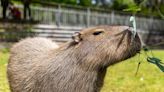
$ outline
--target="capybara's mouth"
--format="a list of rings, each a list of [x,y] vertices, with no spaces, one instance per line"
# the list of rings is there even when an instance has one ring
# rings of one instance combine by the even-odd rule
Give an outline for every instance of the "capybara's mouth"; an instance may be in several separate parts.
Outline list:
[[[140,53],[141,50],[139,48],[135,49],[137,48],[129,50],[128,54],[127,55],[124,59],[125,60],[130,58],[134,56],[139,53]]]
[[[132,41],[130,45],[131,45],[131,52],[130,50],[131,54],[130,52],[131,56],[137,55],[135,54],[140,53],[141,49],[141,40],[138,34],[138,32],[135,37],[132,39],[130,40]],[[132,53],[133,53],[133,54],[132,55]]]

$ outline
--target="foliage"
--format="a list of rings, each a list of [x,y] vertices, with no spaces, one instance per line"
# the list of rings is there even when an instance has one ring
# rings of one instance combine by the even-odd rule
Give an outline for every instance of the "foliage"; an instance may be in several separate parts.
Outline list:
[[[2,35],[4,40],[8,42],[10,42],[15,41],[13,42],[18,41],[23,38],[29,37],[33,37],[35,35],[34,31],[28,28],[29,29],[24,29],[23,31],[19,29],[13,30],[13,29],[3,32],[5,34],[0,34]],[[24,30],[25,30],[25,31],[24,32]]]
[[[83,6],[91,6],[92,4],[91,5],[91,0],[78,0],[81,2],[79,4]]]
[[[66,4],[70,4],[74,5],[77,4],[77,0],[50,0],[53,2],[62,3]],[[45,1],[46,1],[47,0],[45,0]]]
[[[129,59],[125,61],[115,65],[108,68],[107,75],[106,75],[104,83],[105,83],[101,92],[164,92],[164,86],[163,88],[164,82],[164,73],[163,73],[155,66],[147,62],[144,55],[139,56],[135,56],[134,58]],[[0,50],[0,92],[10,92],[9,90],[8,83],[6,77],[6,70],[7,62],[9,55],[9,53],[2,53]],[[154,50],[156,51],[152,51],[155,53],[156,57],[161,58],[159,59],[164,60],[163,54],[164,56],[164,50]],[[136,69],[139,61],[142,61],[140,66],[138,74],[135,76]],[[143,53],[142,51],[141,53]]]
[[[164,4],[163,0],[134,0],[134,1],[139,8],[140,6],[141,12],[139,13],[145,14],[151,16],[149,15],[153,16],[160,17],[164,19],[164,15],[162,10],[164,9],[164,7],[163,9]],[[146,9],[146,12],[149,12],[147,13],[145,13],[145,12]]]
[[[124,3],[123,4],[123,0],[115,0],[113,6],[112,6],[114,10],[122,10],[128,8],[128,5]]]
[[[100,8],[104,8],[108,10],[109,9],[118,11],[122,11],[127,12],[139,14],[148,16],[152,16],[159,17],[164,19],[164,1],[162,0],[32,0],[33,2],[37,1],[38,2],[42,2],[43,5],[44,2],[49,3],[53,3],[53,2],[61,4],[62,4],[79,5],[85,7],[91,7]],[[14,1],[22,1],[20,0],[12,0]],[[19,2],[15,2],[17,3]]]

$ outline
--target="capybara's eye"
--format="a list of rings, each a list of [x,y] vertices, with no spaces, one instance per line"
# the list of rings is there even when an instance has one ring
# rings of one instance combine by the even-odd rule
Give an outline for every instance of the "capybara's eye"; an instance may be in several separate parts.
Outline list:
[[[98,35],[104,32],[102,31],[96,31],[98,32],[94,32],[93,35]]]

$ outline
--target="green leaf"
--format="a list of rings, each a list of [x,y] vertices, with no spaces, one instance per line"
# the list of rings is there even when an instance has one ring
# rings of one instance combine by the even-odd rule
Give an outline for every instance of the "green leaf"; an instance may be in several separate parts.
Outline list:
[[[123,10],[123,11],[127,11],[137,13],[135,12],[141,11],[141,8],[136,6],[135,6],[128,8]]]
[[[164,66],[161,64],[164,64],[162,61],[161,63],[161,60],[155,57],[147,57],[147,61],[151,63],[156,65],[163,73],[164,71]]]
[[[151,63],[156,64],[154,59],[150,57],[147,57],[147,61]]]
[[[156,64],[160,69],[163,73],[164,71],[164,66],[156,62]]]

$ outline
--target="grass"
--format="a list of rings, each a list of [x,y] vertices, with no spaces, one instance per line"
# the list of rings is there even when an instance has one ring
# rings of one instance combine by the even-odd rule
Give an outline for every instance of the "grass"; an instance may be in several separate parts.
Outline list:
[[[8,51],[5,49],[1,51],[0,52],[0,92],[10,92],[9,89],[8,82],[6,78],[6,68],[9,55]]]
[[[101,92],[164,92],[164,73],[159,70],[156,66],[145,61],[145,59],[143,55],[139,56],[135,56],[135,57],[120,63],[115,65],[108,68],[108,71],[105,79],[105,83],[103,87]],[[0,92],[10,92],[9,89],[6,77],[6,68],[7,62],[9,55],[8,50],[2,50],[4,51],[0,51]],[[158,57],[163,60],[164,60],[164,50],[156,50],[152,52],[154,53],[156,57]],[[136,69],[137,67],[138,61],[142,61],[140,68],[137,75],[135,76]]]
[[[145,56],[143,55],[141,55],[140,58],[137,56],[126,61],[113,66],[108,68],[107,76],[106,76],[105,81],[104,88],[103,86],[102,92],[164,92],[164,73],[159,70],[156,66],[147,62],[146,63]],[[155,54],[156,58],[157,57],[163,60],[164,60],[164,50],[162,51],[157,50],[152,52]],[[136,69],[138,64],[138,61],[142,61],[140,67],[140,68],[137,75],[135,76]]]

